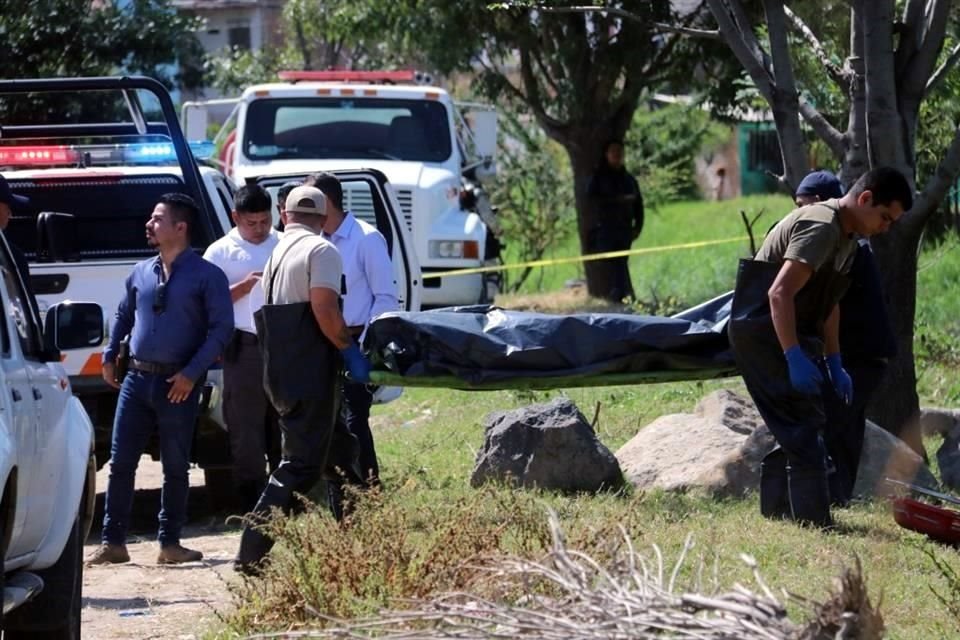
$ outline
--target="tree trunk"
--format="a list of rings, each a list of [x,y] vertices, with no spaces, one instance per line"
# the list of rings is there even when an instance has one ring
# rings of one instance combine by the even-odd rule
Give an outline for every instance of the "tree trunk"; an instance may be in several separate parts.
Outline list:
[[[889,363],[888,371],[882,383],[875,393],[868,409],[869,418],[910,445],[914,450],[923,455],[922,441],[917,421],[919,406],[913,348],[917,282],[917,247],[919,239],[912,230],[894,227],[891,232],[874,237],[871,242],[880,265],[884,291],[888,301],[888,309],[897,341],[898,353]]]
[[[567,153],[570,160],[574,184],[574,191],[581,251],[583,255],[596,252],[595,247],[591,246],[591,232],[599,223],[597,212],[587,196],[587,189],[590,178],[596,169],[598,160],[602,157],[604,143],[617,133],[602,135],[599,131],[592,130],[578,133],[560,141]],[[607,260],[592,260],[583,263],[587,282],[588,293],[593,297],[606,298],[613,287],[613,273]]]

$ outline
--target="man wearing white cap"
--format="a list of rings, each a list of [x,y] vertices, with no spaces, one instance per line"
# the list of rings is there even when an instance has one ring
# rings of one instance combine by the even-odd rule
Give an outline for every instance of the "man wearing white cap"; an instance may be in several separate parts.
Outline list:
[[[334,245],[319,235],[326,221],[327,197],[316,187],[302,186],[292,190],[286,200],[287,223],[282,237],[264,268],[262,279],[266,303],[256,316],[258,334],[264,359],[264,383],[267,394],[279,415],[282,437],[282,457],[280,465],[272,474],[243,531],[235,565],[238,571],[249,575],[259,573],[261,562],[274,542],[261,528],[275,507],[289,514],[296,504],[295,493],[306,494],[320,478],[325,468],[337,414],[337,393],[341,361],[355,382],[369,382],[370,365],[351,336],[340,311],[342,260]]]

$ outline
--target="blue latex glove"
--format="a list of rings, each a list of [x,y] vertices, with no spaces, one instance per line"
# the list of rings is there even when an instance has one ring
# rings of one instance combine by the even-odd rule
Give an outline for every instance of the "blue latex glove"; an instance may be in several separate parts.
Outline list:
[[[350,376],[351,381],[357,383],[368,383],[370,380],[370,372],[373,366],[360,350],[357,344],[354,343],[340,351],[343,357],[346,368]]]
[[[825,360],[827,365],[829,377],[837,396],[848,406],[852,404],[853,394],[853,386],[852,379],[843,367],[840,353],[834,353],[826,356]]]
[[[823,378],[821,372],[813,361],[807,357],[799,345],[796,345],[784,352],[788,365],[790,382],[794,389],[799,392],[810,395],[819,395]]]

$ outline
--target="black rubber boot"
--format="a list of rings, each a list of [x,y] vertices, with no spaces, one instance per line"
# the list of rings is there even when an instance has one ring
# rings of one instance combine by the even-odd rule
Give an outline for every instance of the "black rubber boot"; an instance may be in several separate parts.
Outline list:
[[[823,528],[832,527],[834,523],[830,511],[830,496],[826,470],[822,467],[797,467],[787,464],[787,481],[791,518],[801,524],[808,524]]]
[[[786,470],[787,462],[785,452],[777,446],[762,461],[760,467],[760,507],[761,515],[770,519],[783,519],[791,517],[787,485],[787,474]]]
[[[245,525],[241,537],[240,545],[233,565],[237,571],[249,575],[260,575],[262,567],[262,562],[274,544],[274,540],[263,531],[264,527],[269,521],[273,508],[279,508],[285,512],[289,511],[292,494],[290,487],[282,484],[273,483],[269,481],[253,511],[246,515]]]

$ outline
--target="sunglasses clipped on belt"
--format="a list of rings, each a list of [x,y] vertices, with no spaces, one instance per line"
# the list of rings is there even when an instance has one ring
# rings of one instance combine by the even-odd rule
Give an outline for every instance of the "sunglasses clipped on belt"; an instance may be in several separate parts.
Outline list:
[[[157,285],[155,292],[152,308],[155,313],[160,314],[164,312],[166,308],[166,282],[160,281]]]

